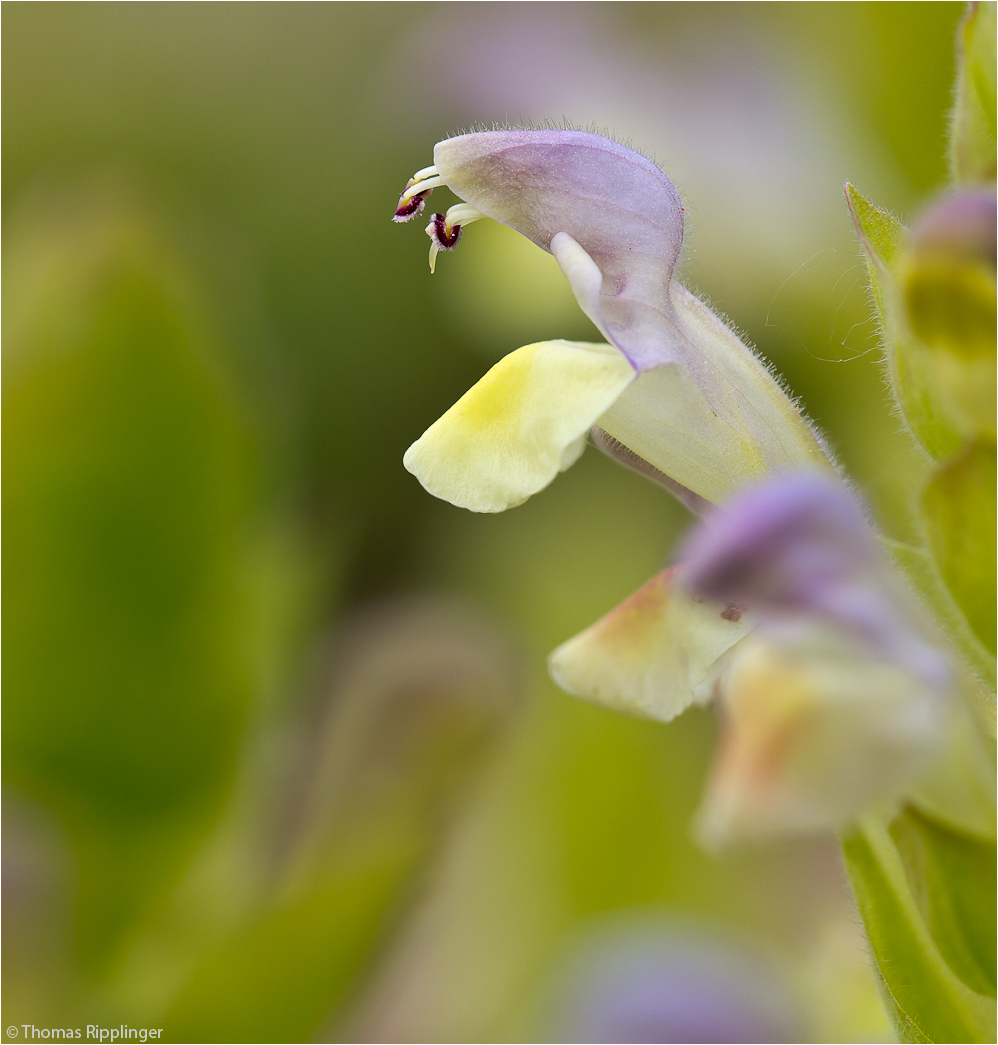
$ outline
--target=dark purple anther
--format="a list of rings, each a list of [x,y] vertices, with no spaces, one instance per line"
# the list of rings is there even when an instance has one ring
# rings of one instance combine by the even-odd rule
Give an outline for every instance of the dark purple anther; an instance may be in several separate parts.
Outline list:
[[[438,212],[433,214],[426,230],[438,250],[452,250],[457,244],[461,237],[462,225],[454,224],[448,229],[446,217],[443,213]]]
[[[424,208],[426,199],[431,194],[432,189],[412,196],[408,199],[401,197],[399,203],[392,220],[397,223],[403,223],[408,221],[420,214]]]

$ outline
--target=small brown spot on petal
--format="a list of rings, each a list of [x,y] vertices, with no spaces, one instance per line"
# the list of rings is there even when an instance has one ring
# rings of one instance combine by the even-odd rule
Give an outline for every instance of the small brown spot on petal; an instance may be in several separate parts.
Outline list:
[[[721,618],[734,623],[740,622],[743,610],[734,603],[728,603],[725,608],[720,614]]]

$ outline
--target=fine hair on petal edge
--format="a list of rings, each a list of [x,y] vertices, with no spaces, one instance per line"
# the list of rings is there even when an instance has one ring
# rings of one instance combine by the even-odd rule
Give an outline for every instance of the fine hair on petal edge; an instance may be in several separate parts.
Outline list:
[[[597,125],[595,122],[583,125],[564,116],[559,120],[548,118],[538,120],[522,117],[500,121],[474,121],[469,125],[448,131],[446,137],[454,137],[472,133],[482,133],[527,130],[573,131],[593,134],[607,139],[642,156],[667,174],[660,162],[652,155],[633,144],[633,137],[621,137],[610,127]]]
[[[828,458],[834,470],[842,479],[845,475],[845,470],[823,431],[807,414],[802,404],[802,397],[793,391],[787,379],[772,360],[751,341],[744,330],[732,321],[728,315],[715,307],[707,294],[694,287],[682,285],[730,330],[734,333],[746,348],[763,366],[782,392],[792,403]]]

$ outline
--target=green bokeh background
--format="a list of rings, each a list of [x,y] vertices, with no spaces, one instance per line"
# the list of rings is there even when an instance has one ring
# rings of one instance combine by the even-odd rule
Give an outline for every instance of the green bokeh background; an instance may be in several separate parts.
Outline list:
[[[689,518],[666,494],[589,450],[571,471],[520,509],[491,518],[435,502],[400,465],[404,449],[502,353],[541,338],[589,335],[552,259],[497,225],[476,224],[430,278],[421,230],[388,221],[399,191],[441,136],[475,122],[527,118],[594,122],[652,152],[680,184],[690,224],[682,278],[706,294],[784,375],[890,530],[905,531],[904,478],[920,467],[889,409],[841,184],[847,179],[905,217],[941,187],[958,3],[609,4],[247,3],[12,3],[4,6],[5,338],[5,1026],[160,1025],[169,1041],[539,1041],[549,1023],[553,982],[592,929],[622,916],[671,920],[765,957],[796,1006],[802,1041],[888,1040],[831,841],[796,842],[712,858],[688,834],[715,738],[712,714],[694,710],[669,727],[618,717],[558,693],[543,671],[546,652],[612,607],[663,565]]]

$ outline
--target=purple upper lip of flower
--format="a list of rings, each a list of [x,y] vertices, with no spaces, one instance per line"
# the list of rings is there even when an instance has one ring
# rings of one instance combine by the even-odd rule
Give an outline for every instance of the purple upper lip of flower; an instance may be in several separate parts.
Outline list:
[[[483,213],[513,227],[547,251],[556,232],[569,232],[597,262],[613,268],[622,254],[638,251],[658,258],[671,271],[682,243],[682,209],[676,189],[666,175],[651,161],[618,143],[588,132],[561,130],[515,130],[471,133],[437,143],[433,160],[452,190]],[[517,187],[517,199],[510,201],[510,185]]]
[[[880,553],[868,536],[869,527],[859,509],[838,487],[821,476],[803,473],[784,476],[748,490],[731,502],[723,512],[716,512],[688,539],[684,554],[688,584],[711,597],[748,596],[771,607],[817,608],[822,586],[831,580],[876,566]]]
[[[673,183],[652,161],[617,143],[588,132],[561,130],[513,130],[471,133],[439,142],[434,149],[434,164],[449,188],[475,209],[516,230],[550,253],[555,235],[566,233],[589,255],[603,277],[599,298],[600,326],[639,371],[684,355],[683,339],[676,328],[668,292],[683,240],[683,208]]]
[[[911,600],[859,507],[840,482],[814,472],[780,474],[739,494],[721,510],[713,512],[687,540],[681,552],[685,582],[694,592],[747,606],[761,622],[811,617],[845,630],[934,685],[944,685],[950,674],[944,658],[921,634]]]

